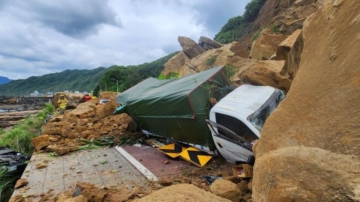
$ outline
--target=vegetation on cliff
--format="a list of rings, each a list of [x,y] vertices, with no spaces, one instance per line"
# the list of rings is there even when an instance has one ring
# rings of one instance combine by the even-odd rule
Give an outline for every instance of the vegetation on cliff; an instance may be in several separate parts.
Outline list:
[[[151,77],[158,77],[164,68],[164,64],[171,58],[179,52],[175,52],[168,55],[150,63],[145,63],[140,65],[134,66],[117,66],[115,65],[108,68],[104,75],[100,80],[94,91],[94,94],[97,95],[100,90],[107,91],[121,92],[135,85],[145,79]]]
[[[256,19],[258,15],[260,10],[266,1],[267,0],[252,0],[251,2],[247,4],[244,14],[241,16],[234,17],[228,20],[228,21],[222,28],[218,34],[216,34],[214,40],[220,43],[224,44],[229,43],[236,40],[240,38],[246,33],[246,29],[249,25],[252,22]]]

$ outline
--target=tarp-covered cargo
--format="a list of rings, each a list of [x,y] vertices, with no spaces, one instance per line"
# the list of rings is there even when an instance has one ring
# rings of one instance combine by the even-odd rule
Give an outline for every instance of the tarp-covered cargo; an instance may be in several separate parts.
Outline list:
[[[224,87],[229,85],[228,81],[225,75],[225,69],[221,67],[216,67],[211,69],[184,77],[180,79],[160,80],[153,78],[149,78],[127,90],[122,93],[115,99],[119,104],[127,106],[121,110],[130,115],[139,126],[142,129],[163,137],[170,138],[174,140],[207,146],[212,150],[215,148],[210,132],[204,120],[208,118],[210,101],[209,100],[212,89]]]

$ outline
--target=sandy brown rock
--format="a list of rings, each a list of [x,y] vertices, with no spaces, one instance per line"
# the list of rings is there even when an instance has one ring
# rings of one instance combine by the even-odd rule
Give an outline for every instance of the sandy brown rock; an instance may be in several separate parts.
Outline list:
[[[240,45],[242,44],[236,41],[235,41],[231,43],[230,51],[234,52],[237,55],[243,58],[247,58],[249,57],[249,53],[246,51],[245,47],[242,46],[244,45]]]
[[[213,49],[209,50],[202,54],[194,58],[187,64],[182,67],[179,72],[181,78],[182,77],[190,74],[197,73],[190,67],[196,67],[199,71],[203,71],[211,68],[217,66],[224,66],[228,64],[231,64],[237,71],[233,78],[234,79],[236,80],[238,75],[239,74],[249,68],[257,61],[255,60],[240,57],[230,50],[232,46],[232,44],[227,44],[222,47],[217,49]],[[208,59],[212,57],[216,57],[216,59],[213,65],[210,65],[206,64]]]
[[[274,33],[269,29],[264,29],[260,34],[259,36],[252,44],[250,56],[252,59],[261,60],[266,60],[270,59],[272,55],[276,52],[278,46],[283,40],[287,38],[287,36],[283,34],[280,34]]]
[[[40,150],[45,148],[50,144],[49,139],[49,135],[40,135],[42,136],[38,136],[32,139],[31,142],[34,147],[35,151],[40,151]]]
[[[360,31],[360,20],[359,14],[360,6],[356,1],[332,0],[326,0],[320,10],[306,20],[304,24],[303,35],[305,43],[299,68],[287,97],[267,120],[262,132],[262,136],[255,146],[256,159],[253,182],[253,201],[360,201],[359,188],[360,178],[356,168],[360,166],[360,128],[358,127],[360,120],[359,102],[360,98],[360,75],[359,60],[356,54],[360,48],[360,43],[357,43]]]
[[[223,198],[225,198],[235,202],[235,201],[239,201],[241,197],[241,193],[238,188],[237,185],[230,181],[226,180],[218,179],[219,180],[215,180],[210,186],[210,188],[211,192]]]
[[[37,164],[36,165],[36,169],[42,169],[47,167],[48,166],[46,162],[41,162]]]
[[[163,201],[169,202],[190,201],[196,201],[219,202],[230,202],[230,200],[223,198],[220,197],[210,192],[205,191],[191,184],[176,184],[178,185],[173,185],[153,192],[151,194],[139,199],[134,200],[134,201],[139,202],[144,202]]]
[[[218,48],[222,46],[223,45],[211,39],[204,36],[201,36],[199,40],[199,43],[200,47],[201,47],[205,50],[214,49]]]
[[[185,55],[191,59],[197,56],[198,55],[199,55],[206,51],[201,47],[194,41],[191,39],[187,37],[179,36],[178,39],[179,42]]]
[[[63,202],[88,202],[87,198],[82,195],[80,195],[78,196],[64,200]]]
[[[180,52],[167,61],[164,65],[164,69],[163,70],[161,73],[163,75],[167,75],[170,73],[175,73],[179,72],[182,67],[191,60],[185,55],[183,51],[180,51]]]
[[[17,181],[14,187],[15,189],[20,188],[27,185],[29,183],[27,179],[23,178],[22,178],[18,180]]]
[[[248,69],[243,72],[239,75],[240,80],[245,83],[249,83],[255,85],[266,85],[281,89],[285,91],[289,90],[291,85],[291,81],[288,76],[284,76],[280,74],[280,73],[284,66],[284,61],[265,60],[267,61],[260,61],[254,64]]]

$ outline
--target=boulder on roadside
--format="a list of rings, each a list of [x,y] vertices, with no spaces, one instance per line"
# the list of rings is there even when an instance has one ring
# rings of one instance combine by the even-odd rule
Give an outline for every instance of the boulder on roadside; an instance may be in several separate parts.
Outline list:
[[[59,107],[58,103],[57,103],[59,99],[61,94],[63,94],[68,101],[67,108],[72,109],[76,108],[78,104],[83,102],[83,98],[84,94],[78,93],[63,92],[59,92],[55,94],[53,98],[53,104],[55,108],[57,108]]]
[[[22,178],[18,180],[17,181],[14,187],[16,189],[20,188],[27,185],[28,184],[28,180],[24,178]]]
[[[40,135],[42,136],[38,136],[32,139],[31,142],[34,147],[35,151],[40,151],[40,150],[45,148],[50,144],[49,139],[49,135]]]
[[[77,196],[72,198],[69,198],[63,201],[64,202],[88,202],[88,199],[82,195]]]
[[[237,185],[232,182],[227,180],[217,179],[210,185],[210,191],[220,197],[228,199],[232,201],[239,201],[242,197],[241,193],[239,190]]]

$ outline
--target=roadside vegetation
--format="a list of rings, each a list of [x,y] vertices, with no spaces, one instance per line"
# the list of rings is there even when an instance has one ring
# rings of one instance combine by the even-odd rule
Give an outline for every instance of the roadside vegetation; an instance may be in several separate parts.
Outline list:
[[[31,154],[33,151],[33,147],[31,144],[31,139],[36,136],[39,132],[42,125],[44,124],[47,114],[51,114],[54,112],[54,108],[52,104],[46,103],[44,108],[37,115],[33,116],[28,116],[23,120],[21,121],[8,132],[2,134],[0,141],[0,146],[6,146],[16,151],[23,153],[27,155]],[[1,130],[0,133],[1,135]]]
[[[28,116],[11,129],[10,131],[6,132],[2,129],[0,129],[0,146],[4,147],[8,147],[15,151],[20,152],[26,155],[31,155],[33,151],[33,147],[31,143],[31,139],[37,135],[45,121],[48,114],[54,114],[54,108],[52,104],[46,103],[44,108],[39,113],[34,116]],[[16,175],[9,175],[8,168],[0,163],[0,201],[8,201],[13,191],[13,187],[18,179],[21,177],[21,173]]]

